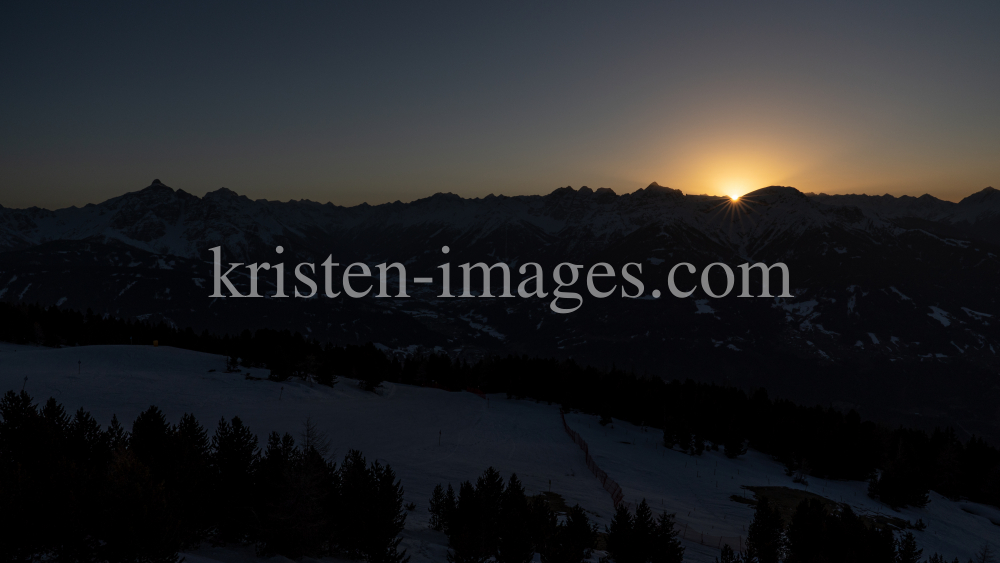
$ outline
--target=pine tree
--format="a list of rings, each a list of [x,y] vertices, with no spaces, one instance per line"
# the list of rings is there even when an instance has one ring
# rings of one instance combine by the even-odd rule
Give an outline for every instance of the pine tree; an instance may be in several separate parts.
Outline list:
[[[162,480],[170,478],[174,472],[173,464],[176,459],[174,448],[176,442],[173,433],[162,412],[156,406],[151,406],[146,410],[139,414],[133,423],[131,434],[130,449],[139,461],[149,469],[155,479]]]
[[[662,444],[666,449],[672,449],[677,442],[672,428],[665,428],[663,432]]]
[[[330,447],[330,440],[326,433],[320,430],[318,425],[314,422],[310,416],[307,416],[303,423],[303,428],[300,436],[301,438],[303,451],[313,449],[322,457],[325,458],[329,455]]]
[[[431,528],[437,531],[444,531],[446,524],[446,503],[445,494],[441,484],[437,484],[434,489],[432,495],[429,501],[429,506],[428,510],[431,515],[430,520]]]
[[[130,438],[129,433],[123,429],[115,414],[113,416],[107,432],[107,436],[110,444],[113,450],[128,448]]]
[[[828,545],[829,541],[826,535],[826,512],[821,502],[817,499],[804,500],[797,506],[787,533],[788,549],[787,563],[806,563],[816,560],[829,550]]]
[[[169,477],[174,491],[172,502],[176,502],[183,515],[182,539],[186,545],[193,545],[206,536],[210,527],[209,508],[213,503],[213,493],[211,485],[211,452],[207,433],[192,414],[184,414],[178,424],[171,433],[176,445],[172,448],[176,456],[173,464],[174,474]]]
[[[342,462],[338,472],[339,498],[340,511],[337,515],[335,530],[336,543],[344,554],[352,558],[362,558],[364,545],[363,539],[366,534],[364,516],[370,493],[369,474],[366,461],[360,451],[350,450]]]
[[[404,528],[407,513],[403,508],[403,489],[401,483],[395,479],[395,473],[388,465],[383,466],[376,460],[369,468],[369,472],[372,494],[368,504],[369,516],[367,526],[366,543],[363,548],[367,563],[406,563],[410,559],[404,550],[400,551],[398,547],[402,539],[401,534]]]
[[[698,434],[695,434],[693,438],[694,455],[702,455],[705,449],[704,438]]]
[[[457,499],[456,494],[450,482],[446,490],[443,514],[444,520],[444,530],[446,533],[454,519],[457,505]]]
[[[679,531],[675,529],[674,515],[662,512],[657,521],[654,539],[654,547],[651,559],[651,563],[681,563],[683,560],[684,549],[677,538]]]
[[[733,432],[728,435],[723,444],[724,448],[724,453],[728,458],[733,459],[741,455],[746,454],[748,450],[747,448],[745,439],[739,434]]]
[[[255,511],[259,516],[259,521],[255,523],[253,534],[257,543],[257,553],[264,556],[277,554],[294,555],[288,548],[288,542],[296,540],[296,516],[293,512],[294,508],[288,501],[291,493],[294,466],[301,454],[295,446],[293,437],[286,433],[283,438],[275,431],[269,435],[267,445],[259,462],[256,476]]]
[[[726,543],[721,549],[720,557],[716,559],[716,563],[741,563],[741,561],[747,561],[741,557],[736,555],[733,549]]]
[[[988,543],[984,543],[983,547],[977,552],[971,562],[972,563],[995,563],[996,560],[992,548]]]
[[[643,563],[633,543],[633,519],[623,501],[618,505],[610,526],[606,530],[607,535],[606,548],[610,559],[616,563]]]
[[[492,554],[486,551],[482,522],[480,518],[481,512],[479,505],[479,497],[475,488],[470,481],[465,481],[460,487],[455,510],[449,526],[449,546],[450,550],[447,556],[449,563],[483,563],[489,559]]]
[[[481,521],[483,548],[488,555],[495,555],[498,549],[499,527],[499,517],[504,489],[503,479],[493,467],[489,467],[477,481],[476,486],[476,492],[478,499],[479,520]]]
[[[95,561],[100,547],[97,531],[99,527],[94,518],[95,507],[100,506],[103,501],[104,480],[111,457],[111,449],[106,435],[93,417],[81,408],[77,412],[70,425],[68,439],[64,454],[67,477],[65,485],[73,492],[64,496],[62,509],[54,506],[48,507],[56,512],[62,512],[61,516],[51,515],[60,518],[64,526],[62,545],[57,548],[52,560],[61,561]],[[5,496],[0,491],[0,499]]]
[[[590,556],[597,537],[596,526],[591,525],[585,512],[578,504],[568,511],[565,524],[559,524],[541,553],[541,559],[543,563],[581,563]]]
[[[772,509],[766,497],[762,497],[757,504],[754,516],[748,529],[745,555],[747,560],[755,560],[759,563],[778,563],[783,559],[785,548],[785,539],[782,520],[777,508]]]
[[[907,532],[897,541],[896,550],[896,563],[919,563],[923,550],[917,548],[916,540],[911,532]]]
[[[542,495],[533,496],[528,504],[530,537],[536,552],[542,553],[545,552],[549,543],[556,534],[558,527],[558,520],[556,515],[551,508]]]
[[[497,550],[497,563],[527,563],[531,561],[535,552],[531,536],[529,510],[527,499],[523,488],[515,473],[511,475],[501,498],[498,525],[499,536]],[[435,490],[435,494],[442,492],[439,485]],[[444,504],[444,495],[441,493],[441,504]]]
[[[226,542],[241,542],[246,540],[252,525],[252,500],[248,494],[254,490],[254,477],[259,459],[259,450],[256,436],[242,422],[238,417],[233,417],[231,424],[221,419],[212,440],[212,463],[214,471],[214,483],[218,501],[216,512],[216,518],[218,529],[217,538]]]
[[[173,563],[177,561],[180,542],[177,536],[177,522],[169,513],[162,483],[157,483],[148,468],[138,460],[132,452],[119,449],[114,455],[109,466],[103,503],[99,506],[101,526],[100,535],[103,542],[99,552],[99,559],[113,561],[140,561],[152,563]]]
[[[652,512],[645,499],[642,499],[636,508],[634,516],[632,520],[632,535],[631,537],[632,549],[637,560],[643,562],[648,561],[654,553],[655,543],[656,525],[652,516]]]

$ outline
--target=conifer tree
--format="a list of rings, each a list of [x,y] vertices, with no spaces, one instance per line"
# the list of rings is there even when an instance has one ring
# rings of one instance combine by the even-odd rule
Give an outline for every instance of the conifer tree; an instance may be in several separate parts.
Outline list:
[[[529,522],[529,526],[532,543],[536,552],[540,553],[545,552],[548,544],[556,533],[558,526],[558,520],[556,515],[550,507],[542,495],[538,495],[531,498],[528,504]]]
[[[591,525],[585,512],[578,504],[568,511],[565,523],[557,526],[549,541],[541,553],[541,559],[543,563],[582,563],[585,559],[589,558],[597,537],[596,526]]]
[[[652,556],[650,560],[653,563],[681,563],[683,560],[684,549],[677,537],[680,533],[675,528],[674,516],[663,511],[657,520],[654,541],[654,547]]]
[[[303,429],[301,434],[302,444],[302,448],[304,451],[311,448],[316,450],[321,457],[326,458],[330,451],[330,440],[326,433],[320,430],[319,426],[308,415],[303,423]]]
[[[107,435],[110,445],[113,450],[128,448],[130,437],[127,431],[126,432],[114,414],[107,431]]]
[[[633,534],[633,519],[624,502],[619,504],[610,525],[606,530],[607,535],[606,546],[610,559],[616,563],[643,563],[639,557],[639,553],[635,548]]]
[[[444,526],[444,530],[446,534],[451,522],[453,521],[457,505],[457,497],[454,489],[450,483],[449,484],[446,491],[443,514]]]
[[[180,544],[177,534],[178,522],[168,510],[162,482],[157,482],[149,470],[130,450],[117,450],[110,463],[103,505],[99,506],[101,525],[100,536],[103,543],[98,554],[99,560],[118,561],[140,561],[152,563],[176,563]]]
[[[736,554],[732,548],[726,543],[721,549],[720,557],[716,559],[716,563],[744,563],[746,560]]]
[[[989,543],[984,543],[981,549],[974,556],[970,563],[995,563],[996,561],[995,555],[993,550]]]
[[[291,492],[291,481],[295,463],[300,454],[294,443],[294,439],[286,432],[284,441],[277,432],[272,432],[269,436],[267,445],[260,460],[256,477],[257,491],[255,497],[255,510],[260,516],[260,523],[255,523],[254,536],[257,543],[257,551],[259,555],[270,555],[280,553],[287,556],[292,555],[287,548],[288,539],[295,540],[296,515],[292,514],[287,500]]]
[[[350,450],[342,462],[338,473],[339,497],[338,502],[341,508],[337,516],[335,530],[336,542],[343,553],[349,557],[358,558],[363,557],[365,527],[364,516],[365,506],[369,499],[370,491],[369,474],[366,461],[360,451]]]
[[[804,499],[798,505],[790,523],[787,534],[788,552],[787,563],[806,563],[816,560],[829,550],[827,545],[828,541],[825,535],[827,529],[826,525],[827,517],[824,507],[818,499]]]
[[[529,510],[528,503],[522,486],[515,473],[511,475],[501,498],[499,515],[497,557],[498,563],[527,563],[531,561],[535,552],[531,536]],[[444,504],[444,496],[442,492],[440,501]],[[440,492],[440,485],[435,490],[436,494]]]
[[[748,529],[745,555],[747,560],[755,560],[759,563],[778,563],[783,559],[785,550],[785,538],[782,520],[778,508],[772,508],[766,497],[762,497],[757,503],[754,516]]]
[[[672,428],[665,428],[663,432],[662,444],[666,449],[672,449],[677,442]]]
[[[403,490],[392,469],[376,461],[367,467],[365,458],[357,450],[350,450],[337,473],[336,483],[339,489],[338,502],[339,510],[336,516],[335,540],[341,551],[350,557],[362,558],[372,563],[403,563],[410,559],[397,548],[402,540],[399,536],[405,523],[406,513],[403,508]],[[317,462],[319,458],[315,450],[311,449]]]
[[[63,455],[65,471],[59,471],[65,476],[63,485],[70,493],[62,495],[62,507],[49,506],[51,524],[61,525],[61,537],[53,558],[57,561],[91,561],[96,559],[100,546],[98,535],[99,524],[94,517],[95,508],[104,502],[103,494],[106,469],[111,457],[111,451],[106,435],[93,417],[81,407],[70,424],[66,445]],[[0,499],[5,496],[0,491]]]
[[[730,432],[727,436],[723,443],[724,453],[728,458],[733,459],[741,455],[746,454],[748,450],[747,448],[745,439],[739,434],[735,432]]]
[[[175,442],[173,433],[162,412],[156,406],[152,406],[139,414],[133,423],[131,434],[130,449],[139,461],[149,469],[155,479],[164,480],[169,479],[174,472],[172,466],[176,458],[174,448]]]
[[[705,449],[705,438],[698,434],[695,434],[693,438],[693,447],[694,455],[702,455]]]
[[[430,520],[431,528],[437,531],[444,531],[446,524],[446,501],[444,491],[440,483],[435,486],[432,495],[429,501],[429,506],[428,510],[431,515]]]
[[[483,549],[489,556],[497,554],[499,533],[499,518],[504,487],[503,479],[494,467],[489,467],[478,479],[476,485],[476,494],[478,498],[478,518],[480,522],[483,545]]]
[[[465,481],[460,487],[455,510],[449,525],[449,546],[450,550],[447,556],[449,563],[483,563],[489,559],[492,554],[486,551],[482,522],[480,518],[481,512],[479,505],[479,497],[475,488],[470,481]]]
[[[655,545],[656,524],[653,518],[652,512],[645,499],[642,499],[636,508],[634,516],[632,520],[632,533],[631,537],[632,549],[637,560],[644,563],[652,557]]]
[[[382,465],[376,460],[369,468],[370,480],[372,491],[368,506],[369,514],[367,525],[366,541],[363,549],[366,561],[370,563],[406,563],[410,559],[404,550],[400,551],[398,547],[402,539],[401,534],[404,528],[407,513],[403,508],[403,489],[401,483],[395,479],[395,474],[391,467]]]
[[[231,424],[221,419],[212,440],[212,462],[217,500],[216,518],[218,529],[218,537],[221,541],[232,542],[240,542],[245,541],[252,526],[252,500],[248,494],[254,490],[254,477],[259,459],[259,450],[256,436],[244,425],[239,417],[233,417]]]
[[[176,456],[173,464],[174,472],[169,478],[174,490],[173,500],[183,512],[182,539],[186,545],[194,545],[197,541],[206,536],[210,527],[209,508],[214,502],[211,480],[211,451],[207,433],[192,414],[184,414],[171,434],[176,446],[172,448]]]
[[[907,532],[897,541],[896,550],[896,556],[895,563],[919,563],[923,550],[918,548],[914,537],[911,532]]]

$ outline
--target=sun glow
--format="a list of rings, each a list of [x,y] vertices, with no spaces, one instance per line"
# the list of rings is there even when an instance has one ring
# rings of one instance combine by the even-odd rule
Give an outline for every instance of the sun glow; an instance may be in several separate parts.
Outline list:
[[[733,202],[739,201],[742,196],[750,191],[750,187],[751,183],[742,179],[729,179],[718,183],[716,193],[728,198]]]

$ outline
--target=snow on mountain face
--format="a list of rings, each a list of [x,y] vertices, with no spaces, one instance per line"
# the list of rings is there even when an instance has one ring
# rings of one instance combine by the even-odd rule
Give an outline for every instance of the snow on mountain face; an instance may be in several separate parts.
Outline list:
[[[881,196],[809,196],[789,187],[767,187],[730,202],[728,198],[688,195],[656,184],[621,197],[610,190],[560,188],[545,196],[465,198],[441,193],[412,202],[346,207],[303,201],[254,201],[224,188],[199,197],[156,183],[97,205],[53,211],[0,209],[0,300],[48,304],[228,333],[264,327],[286,329],[338,344],[376,342],[392,350],[440,349],[472,361],[487,354],[512,353],[571,358],[584,363],[625,366],[662,377],[690,377],[745,386],[762,385],[808,403],[838,401],[915,427],[959,423],[970,432],[1000,437],[1000,417],[985,399],[997,396],[991,377],[1000,367],[1000,305],[995,288],[1000,266],[1000,193],[989,188],[956,204],[934,199]],[[518,282],[517,266],[531,261],[550,271],[557,263],[642,263],[643,299],[587,298],[578,312],[556,316],[546,299],[437,299],[439,287],[410,285],[410,299],[210,299],[212,274],[210,247],[223,246],[223,262],[285,262],[289,285],[291,264],[304,261],[318,264],[331,254],[340,264],[402,262],[410,277],[437,275],[442,262],[507,262]],[[690,262],[700,269],[716,261],[735,266],[747,261],[782,262],[789,266],[791,298],[739,299],[740,279],[730,296],[712,300],[699,289],[689,300],[669,296],[666,276],[678,262]],[[923,382],[920,393],[896,396],[889,386],[916,378]],[[250,282],[244,267],[230,277],[244,294]],[[274,294],[274,279],[261,280],[261,294]],[[685,288],[698,286],[698,276],[679,277]],[[750,293],[761,294],[756,281]],[[653,288],[665,296],[654,300]]]
[[[858,231],[883,230],[899,218],[915,218],[948,224],[973,224],[1000,214],[1000,192],[988,188],[956,204],[925,196],[919,198],[883,196],[806,196],[794,188],[770,187],[747,194],[734,204],[724,197],[692,196],[654,184],[630,194],[619,196],[610,190],[560,188],[545,196],[490,196],[480,199],[464,199],[452,194],[438,194],[406,204],[397,202],[375,206],[364,204],[350,208],[307,201],[254,201],[222,187],[199,198],[181,190],[174,190],[155,180],[149,187],[95,205],[51,211],[36,209],[0,209],[0,249],[15,250],[54,240],[117,240],[148,251],[190,258],[206,258],[208,249],[220,244],[229,256],[252,261],[253,253],[282,242],[301,251],[323,252],[338,240],[358,240],[374,231],[448,230],[461,239],[475,241],[501,229],[526,229],[543,238],[569,233],[602,242],[622,239],[643,228],[652,226],[694,230],[744,256],[784,235],[796,236],[808,229],[834,224]]]
[[[909,218],[916,218],[953,224],[963,222],[972,224],[995,217],[1000,213],[1000,190],[988,187],[967,197],[957,203],[940,200],[928,194],[919,197],[903,196],[897,198],[887,194],[880,196],[858,195],[832,195],[821,194],[814,197],[818,200],[831,205],[847,205],[857,207],[867,215],[886,219]]]
[[[682,226],[706,232],[721,242],[745,246],[746,239],[769,237],[834,220],[844,221],[845,216],[834,207],[806,197],[793,188],[766,188],[745,196],[739,206],[745,213],[733,213],[728,198],[683,195],[680,191],[653,184],[632,194],[617,196],[610,190],[560,188],[547,196],[492,196],[471,200],[448,194],[439,194],[407,204],[362,205],[350,208],[304,201],[276,202],[263,200],[253,201],[224,188],[198,198],[180,190],[172,190],[157,180],[148,187],[98,204],[55,211],[0,209],[1,248],[11,250],[55,240],[118,240],[148,251],[192,258],[204,257],[208,248],[221,244],[229,254],[245,260],[259,247],[282,240],[296,242],[318,236],[321,241],[376,229],[404,230],[419,227],[444,227],[474,239],[504,227],[517,226],[551,236],[570,230],[581,231],[598,240],[622,238],[648,225]]]

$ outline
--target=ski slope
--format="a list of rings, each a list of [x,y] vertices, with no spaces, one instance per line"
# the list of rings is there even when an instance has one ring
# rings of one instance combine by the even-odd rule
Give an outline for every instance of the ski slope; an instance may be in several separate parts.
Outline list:
[[[557,406],[493,395],[487,397],[388,383],[380,394],[361,392],[354,380],[342,378],[334,388],[297,381],[277,382],[247,379],[243,373],[225,373],[225,357],[165,347],[135,346],[99,346],[53,349],[0,344],[0,391],[25,389],[39,403],[53,396],[71,412],[82,406],[106,426],[114,413],[127,428],[139,413],[154,404],[175,424],[183,413],[193,413],[211,434],[220,418],[241,417],[264,443],[271,430],[299,436],[307,416],[330,438],[332,458],[339,461],[349,449],[360,449],[368,459],[390,464],[402,481],[407,501],[418,506],[408,514],[402,545],[416,563],[445,561],[446,536],[428,528],[427,502],[435,485],[475,480],[488,465],[497,468],[505,478],[515,471],[530,495],[550,489],[564,497],[569,505],[579,503],[603,529],[614,513],[610,497],[586,467],[583,452],[564,432]],[[710,536],[743,536],[753,509],[729,498],[746,494],[741,485],[779,485],[802,489],[850,504],[860,513],[892,512],[866,496],[866,483],[809,479],[809,486],[793,483],[781,465],[754,451],[733,461],[712,450],[697,458],[661,447],[661,432],[617,421],[603,428],[592,415],[566,414],[567,423],[588,442],[593,459],[622,486],[627,503],[646,498],[654,510],[674,512],[681,526]],[[965,560],[985,541],[1000,545],[1000,510],[973,503],[951,501],[931,492],[931,503],[923,509],[908,509],[892,515],[914,522],[922,518],[928,528],[914,533],[926,557],[935,552]],[[188,555],[188,561],[197,563],[255,561],[251,550],[206,547]],[[686,561],[711,563],[719,550],[686,539]],[[250,375],[266,379],[267,370],[251,369]]]

